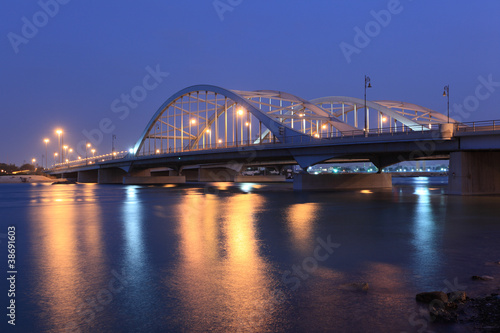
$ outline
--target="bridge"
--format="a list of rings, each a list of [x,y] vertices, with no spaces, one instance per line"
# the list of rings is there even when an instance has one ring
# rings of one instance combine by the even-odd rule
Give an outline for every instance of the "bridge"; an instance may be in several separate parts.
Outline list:
[[[132,149],[127,152],[114,153],[55,165],[48,173],[87,182],[133,184],[164,184],[191,181],[207,182],[214,181],[273,181],[284,180],[284,176],[242,176],[241,171],[248,167],[267,166],[300,165],[303,169],[319,163],[371,161],[380,171],[376,174],[316,175],[301,174],[293,180],[295,189],[359,188],[391,187],[391,176],[381,172],[383,168],[402,161],[438,159],[450,159],[449,194],[479,194],[500,193],[500,121],[460,123],[428,108],[410,103],[389,100],[371,101],[345,96],[332,96],[309,100],[284,92],[269,90],[247,91],[231,90],[209,85],[196,85],[184,89],[171,96],[155,113]]]

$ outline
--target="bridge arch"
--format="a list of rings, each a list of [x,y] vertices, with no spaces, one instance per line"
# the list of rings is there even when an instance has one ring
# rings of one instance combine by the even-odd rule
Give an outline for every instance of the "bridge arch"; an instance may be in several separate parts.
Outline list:
[[[447,121],[447,117],[440,113],[435,111],[415,104],[404,102],[386,100],[376,101],[370,101],[366,100],[366,112],[368,115],[367,121],[368,129],[373,128],[391,127],[396,128],[399,126],[406,127],[417,130],[428,130],[432,125],[442,123]],[[350,118],[355,128],[363,130],[365,122],[365,103],[364,99],[344,96],[329,96],[311,100],[312,103],[330,112],[331,115],[338,118],[344,122],[348,122],[347,116],[352,112],[354,116]],[[373,111],[376,111],[377,126],[370,126],[370,120],[374,121]],[[450,122],[456,122],[456,121],[450,118]],[[357,112],[362,111],[361,117]],[[387,120],[389,120],[388,124],[384,125]]]
[[[211,85],[195,85],[183,89],[170,96],[154,114],[133,148],[132,155],[145,155],[196,150],[244,146],[277,142],[291,144],[311,142],[340,135],[363,135],[365,116],[359,117],[358,112],[365,109],[365,100],[357,98],[344,96],[331,96],[314,99],[309,101],[289,93],[272,90],[260,90],[252,91],[230,90]],[[380,101],[366,101],[367,127],[376,114],[378,125],[373,127],[383,130],[397,130],[398,125],[408,129],[421,131],[431,129],[432,125],[442,123],[446,120],[445,116],[432,110],[415,104],[385,100]],[[351,112],[355,116],[348,119]],[[388,124],[382,123],[389,120]]]
[[[288,93],[270,90],[248,91],[229,90],[211,85],[195,85],[181,90],[168,98],[152,117],[133,149],[135,155],[202,149],[221,148],[231,146],[259,144],[278,141],[284,143],[308,143],[324,136],[334,128],[340,131],[352,131],[356,128],[344,123],[308,101]]]

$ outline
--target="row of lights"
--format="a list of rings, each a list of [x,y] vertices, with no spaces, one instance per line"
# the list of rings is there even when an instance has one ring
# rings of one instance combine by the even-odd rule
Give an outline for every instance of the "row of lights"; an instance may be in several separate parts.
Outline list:
[[[68,158],[64,159],[65,155],[68,156],[68,152],[71,154],[74,150],[67,145],[64,145],[63,138],[63,131],[60,129],[58,129],[54,132],[57,134],[59,147],[57,152],[54,152],[54,162],[59,156],[59,163],[62,163],[64,160],[66,163],[70,162]],[[48,144],[51,140],[48,138],[44,138],[43,141],[45,144],[45,168],[48,168]],[[91,143],[86,143],[86,160],[87,158],[87,150],[91,147]],[[91,151],[94,157],[95,155],[96,149],[92,148]],[[37,159],[33,158],[31,163],[35,164],[36,160]],[[79,161],[81,158],[79,155],[78,157]],[[43,160],[42,165],[43,167]]]

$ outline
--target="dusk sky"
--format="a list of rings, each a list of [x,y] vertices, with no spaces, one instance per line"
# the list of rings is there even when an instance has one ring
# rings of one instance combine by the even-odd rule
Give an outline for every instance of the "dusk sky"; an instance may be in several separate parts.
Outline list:
[[[337,95],[363,98],[364,75],[370,75],[373,88],[368,91],[368,100],[386,99],[415,103],[446,114],[446,98],[442,96],[444,86],[450,84],[450,116],[465,122],[500,119],[500,1],[452,1],[410,0],[358,1],[238,0],[86,1],[68,0],[10,1],[1,4],[0,85],[1,95],[0,162],[21,164],[35,158],[40,161],[45,151],[44,138],[50,138],[49,157],[57,150],[56,128],[64,129],[64,142],[74,147],[85,138],[84,133],[98,128],[102,119],[109,118],[115,130],[106,134],[97,149],[99,153],[110,153],[112,132],[116,135],[116,149],[125,150],[132,147],[159,106],[172,94],[185,87],[198,84],[211,84],[230,89],[247,90],[271,89],[285,91],[307,99]],[[113,111],[112,104],[138,86],[143,87],[146,75],[147,96],[130,108],[128,116]]]

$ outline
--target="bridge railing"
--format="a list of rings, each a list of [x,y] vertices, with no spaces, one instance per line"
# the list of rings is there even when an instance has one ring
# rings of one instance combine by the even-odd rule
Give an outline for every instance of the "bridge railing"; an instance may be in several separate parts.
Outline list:
[[[197,151],[212,150],[227,148],[232,148],[258,146],[266,145],[287,144],[312,144],[317,143],[323,140],[342,140],[347,138],[364,137],[372,137],[384,135],[406,135],[417,132],[427,132],[430,130],[439,130],[439,124],[433,124],[429,125],[403,126],[378,128],[372,129],[367,132],[363,130],[343,131],[336,131],[328,133],[318,133],[314,134],[286,136],[283,143],[278,138],[274,137],[258,142],[254,140],[240,140],[237,142],[228,142],[206,143],[200,147],[185,147],[165,148],[151,147],[151,150],[144,152],[137,152],[135,156],[148,156],[187,152]]]
[[[268,139],[259,142],[255,140],[240,140],[237,142],[227,142],[206,143],[199,147],[188,147],[165,148],[151,147],[152,150],[145,152],[137,152],[135,156],[149,156],[196,151],[213,150],[226,148],[249,147],[254,146],[284,144],[316,144],[323,141],[327,141],[343,140],[347,138],[387,136],[398,136],[421,132],[422,133],[440,130],[441,123],[431,124],[408,126],[390,126],[370,129],[369,131],[360,130],[346,131],[334,131],[310,134],[310,133],[291,136],[286,136],[283,143],[276,137],[272,136]],[[113,153],[71,161],[64,163],[55,164],[53,168],[56,169],[66,168],[89,165],[125,157],[129,153],[125,151]],[[500,130],[500,120],[493,120],[456,124],[456,130],[465,132],[472,131],[479,131]]]
[[[126,151],[119,151],[121,152],[116,152],[97,156],[84,158],[61,163],[54,164],[53,169],[60,169],[81,166],[90,165],[102,162],[116,159],[120,159],[126,156],[129,153]]]
[[[484,121],[466,122],[458,124],[456,130],[459,132],[466,132],[489,131],[496,131],[500,130],[500,120],[487,120],[489,121]]]

